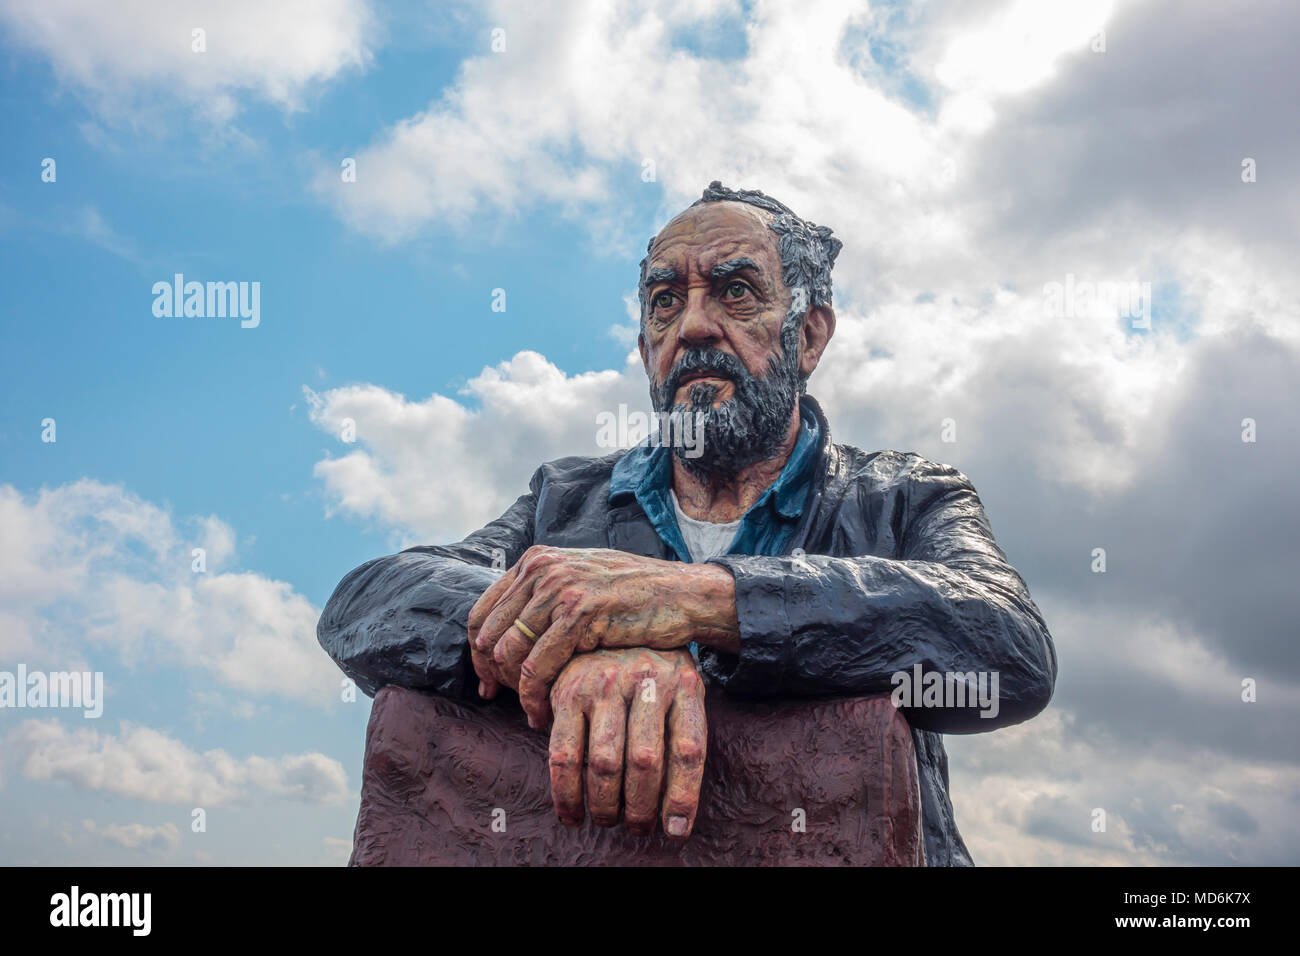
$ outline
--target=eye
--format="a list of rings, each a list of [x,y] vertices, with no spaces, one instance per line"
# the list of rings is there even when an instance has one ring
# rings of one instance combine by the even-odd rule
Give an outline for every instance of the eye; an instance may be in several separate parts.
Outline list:
[[[723,291],[723,297],[730,299],[739,299],[749,292],[749,288],[744,282],[737,280],[733,280],[726,285]]]
[[[664,291],[658,293],[653,297],[651,302],[652,308],[661,308],[665,309],[671,307],[676,297],[670,292]]]

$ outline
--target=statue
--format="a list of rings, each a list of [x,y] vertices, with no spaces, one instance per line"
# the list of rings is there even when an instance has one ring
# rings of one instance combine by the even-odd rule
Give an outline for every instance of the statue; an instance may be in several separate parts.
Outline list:
[[[640,271],[640,349],[654,407],[672,434],[600,458],[570,457],[540,465],[525,494],[499,518],[455,545],[417,547],[363,564],[341,581],[318,623],[319,642],[364,692],[375,695],[365,787],[353,862],[626,862],[640,851],[652,862],[822,862],[971,865],[953,817],[942,734],[988,731],[1029,719],[1046,707],[1054,685],[1057,659],[1050,635],[1020,576],[996,544],[975,489],[961,472],[910,453],[870,452],[832,442],[829,422],[805,387],[835,332],[830,275],[841,241],[760,191],[728,189],[715,182],[651,241]],[[380,806],[411,808],[421,800],[440,810],[412,827],[381,818]],[[520,820],[510,841],[491,842],[495,812]]]

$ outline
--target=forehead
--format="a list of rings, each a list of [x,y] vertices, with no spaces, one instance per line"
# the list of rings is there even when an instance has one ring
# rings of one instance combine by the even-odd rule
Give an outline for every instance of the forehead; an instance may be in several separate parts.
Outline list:
[[[745,203],[725,201],[691,207],[677,216],[658,234],[650,251],[649,266],[672,268],[679,272],[694,270],[705,272],[718,263],[744,255],[754,260],[761,268],[779,273],[776,234],[768,227],[773,218],[770,213]]]

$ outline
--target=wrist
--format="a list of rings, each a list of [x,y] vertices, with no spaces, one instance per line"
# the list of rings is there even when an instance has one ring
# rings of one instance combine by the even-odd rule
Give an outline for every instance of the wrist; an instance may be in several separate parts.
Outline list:
[[[685,573],[681,605],[686,614],[691,639],[705,645],[733,653],[740,653],[739,628],[736,606],[734,577],[726,568],[712,563],[681,565]]]

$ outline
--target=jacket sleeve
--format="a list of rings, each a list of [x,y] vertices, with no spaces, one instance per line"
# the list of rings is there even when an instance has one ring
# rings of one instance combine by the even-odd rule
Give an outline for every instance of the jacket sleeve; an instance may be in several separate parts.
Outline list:
[[[363,564],[343,578],[324,608],[317,629],[318,642],[366,694],[372,696],[386,683],[477,701],[477,680],[468,653],[467,624],[469,610],[482,594],[533,542],[536,502],[541,482],[541,470],[533,475],[529,493],[519,498],[504,515],[455,545],[417,547]]]
[[[948,467],[925,463],[893,495],[892,511],[879,517],[893,527],[900,557],[807,555],[800,558],[726,555],[712,560],[734,574],[741,649],[738,655],[710,651],[706,669],[734,696],[863,696],[894,693],[902,673],[914,684],[915,672],[966,675],[965,683],[985,678],[988,707],[903,706],[912,726],[941,733],[974,733],[1028,720],[1048,704],[1056,678],[1056,655],[1050,634],[1024,583],[995,542],[979,498],[965,476]]]

